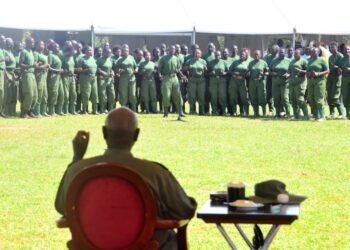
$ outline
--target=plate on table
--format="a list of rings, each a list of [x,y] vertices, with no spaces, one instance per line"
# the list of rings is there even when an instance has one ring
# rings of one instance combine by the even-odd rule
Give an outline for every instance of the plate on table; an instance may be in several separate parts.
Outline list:
[[[247,211],[253,211],[258,209],[264,207],[264,204],[258,203],[252,202],[254,201],[246,200],[237,200],[233,202],[231,202],[230,201],[229,206],[238,209],[236,210]]]

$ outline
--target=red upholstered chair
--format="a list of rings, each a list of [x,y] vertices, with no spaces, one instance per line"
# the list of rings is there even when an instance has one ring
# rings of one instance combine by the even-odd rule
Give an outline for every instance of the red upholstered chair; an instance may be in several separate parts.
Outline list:
[[[62,228],[69,227],[73,238],[67,243],[68,249],[91,250],[101,249],[105,250],[128,249],[132,250],[147,249],[158,249],[159,245],[157,241],[151,239],[153,234],[156,229],[172,229],[177,228],[177,233],[179,249],[187,249],[186,229],[188,221],[164,220],[157,219],[156,203],[151,191],[141,176],[131,169],[118,165],[107,163],[101,163],[87,168],[77,175],[69,187],[65,208],[65,217],[57,219],[57,227]]]

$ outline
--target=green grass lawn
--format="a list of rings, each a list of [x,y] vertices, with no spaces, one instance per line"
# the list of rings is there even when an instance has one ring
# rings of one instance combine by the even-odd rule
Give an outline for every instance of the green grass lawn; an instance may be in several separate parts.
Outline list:
[[[223,184],[229,181],[243,181],[252,185],[245,190],[248,195],[253,194],[254,184],[271,178],[278,178],[287,184],[287,189],[292,193],[303,194],[309,197],[302,205],[299,219],[290,226],[283,226],[277,235],[272,245],[272,249],[350,249],[350,200],[349,196],[350,184],[350,121],[302,122],[245,119],[225,117],[186,117],[187,122],[177,122],[175,114],[164,120],[161,115],[139,115],[139,124],[141,131],[140,138],[133,151],[135,156],[161,162],[171,170],[189,194],[197,199],[200,208],[209,197],[210,192],[224,189]],[[86,157],[103,153],[105,146],[101,130],[105,115],[97,116],[76,116],[21,120],[22,119],[0,119],[0,126],[0,249],[65,249],[65,243],[70,237],[68,230],[55,228],[55,219],[59,216],[54,207],[54,201],[58,184],[67,165],[72,157],[71,141],[77,130],[81,129],[90,131],[90,143]],[[213,224],[206,224],[195,217],[188,228],[190,249],[228,249],[228,245]],[[225,225],[240,249],[246,249],[245,244],[232,225]],[[243,226],[251,239],[253,230],[251,226]],[[265,233],[268,227],[262,226]]]

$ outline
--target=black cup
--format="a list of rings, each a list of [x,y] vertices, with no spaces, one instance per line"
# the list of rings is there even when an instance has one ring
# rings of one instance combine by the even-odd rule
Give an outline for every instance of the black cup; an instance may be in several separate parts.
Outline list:
[[[237,200],[240,200],[245,199],[245,188],[244,184],[242,185],[232,185],[228,184],[228,202],[233,202]]]

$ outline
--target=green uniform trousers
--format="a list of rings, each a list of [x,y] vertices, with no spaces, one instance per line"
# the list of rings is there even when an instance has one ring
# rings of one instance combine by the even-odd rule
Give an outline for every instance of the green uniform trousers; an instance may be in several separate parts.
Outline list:
[[[255,107],[260,105],[261,106],[266,106],[267,102],[266,93],[266,81],[263,79],[250,79],[249,90],[250,100],[253,106]]]
[[[98,102],[98,96],[97,81],[96,76],[92,75],[85,74],[81,74],[80,77],[80,85],[82,105],[87,107],[90,99],[93,105],[96,106]]]
[[[175,73],[174,75],[164,76],[164,78],[162,82],[161,88],[164,111],[166,113],[170,106],[170,101],[171,99],[175,101],[177,110],[179,111],[181,110],[180,103],[180,94],[179,81],[176,75]]]
[[[119,79],[119,99],[121,106],[126,106],[130,105],[130,107],[135,113],[136,111],[136,106],[137,102],[136,93],[136,80],[134,75],[130,77],[126,74],[122,74]]]
[[[0,114],[4,113],[5,111],[5,102],[6,104],[5,96],[6,98],[5,91],[5,74],[4,70],[0,70]]]
[[[209,88],[211,99],[212,114],[217,114],[218,112],[218,105],[220,104],[221,109],[223,114],[227,113],[226,112],[227,102],[227,93],[226,78],[222,77],[216,77],[214,76],[210,78],[210,81]]]
[[[195,105],[197,101],[201,106],[205,104],[205,79],[202,77],[190,77],[189,79],[188,86],[189,104],[191,105]]]
[[[37,85],[38,93],[37,105],[39,106],[41,111],[40,112],[41,114],[46,113],[46,107],[48,100],[47,78],[48,76],[47,71],[43,70],[42,70],[35,73],[36,81]]]
[[[290,97],[292,105],[294,112],[299,109],[303,109],[304,108],[306,104],[305,99],[305,94],[307,86],[307,82],[305,77],[300,77],[296,78],[291,78],[289,82],[290,82]]]
[[[249,106],[248,93],[246,83],[246,79],[244,78],[240,79],[232,77],[230,80],[229,87],[229,99],[230,105],[232,105],[234,113],[236,112],[236,107],[238,103],[239,97],[243,106],[247,107]]]
[[[281,79],[281,78],[277,76],[278,77],[272,77],[272,90],[273,100],[276,111],[276,116],[279,116],[282,110],[282,106],[284,109],[287,115],[291,114],[290,113],[289,91],[289,81],[287,80]]]
[[[144,79],[141,84],[141,99],[144,105],[146,111],[149,112],[151,106],[152,112],[157,112],[157,101],[156,84],[154,79]]]
[[[66,76],[62,76],[63,89],[64,95],[64,105],[67,106],[68,104],[69,108],[69,113],[74,113],[75,109],[76,101],[77,101],[77,97],[76,82],[74,76],[64,75]]]
[[[22,75],[22,98],[21,110],[22,114],[24,114],[30,111],[33,111],[37,102],[37,98],[38,94],[36,81],[35,76],[35,74],[31,72],[24,72]]]
[[[346,109],[347,115],[348,117],[350,113],[350,76],[342,76],[341,91],[343,102]]]
[[[341,76],[333,75],[329,75],[327,79],[326,85],[327,95],[327,101],[330,108],[334,107],[338,107],[340,104],[341,86]]]
[[[19,81],[16,77],[14,71],[8,71],[5,78],[5,91],[6,95],[5,112],[6,115],[15,116],[16,114],[16,105],[18,97],[18,87]]]
[[[106,109],[106,108],[110,111],[114,108],[115,104],[115,92],[114,88],[113,79],[112,77],[106,77],[104,78],[99,78],[98,81],[98,92],[100,109],[103,113]],[[108,107],[107,108],[107,103],[108,103]]]
[[[316,118],[324,118],[325,95],[326,89],[326,80],[322,77],[318,77],[320,78],[308,78],[308,101],[313,111]]]
[[[48,88],[47,86],[48,92],[48,99],[49,113],[53,115],[53,109],[56,105],[56,113],[57,113],[61,114],[64,98],[64,94],[61,76],[59,73],[50,72],[48,75]]]

